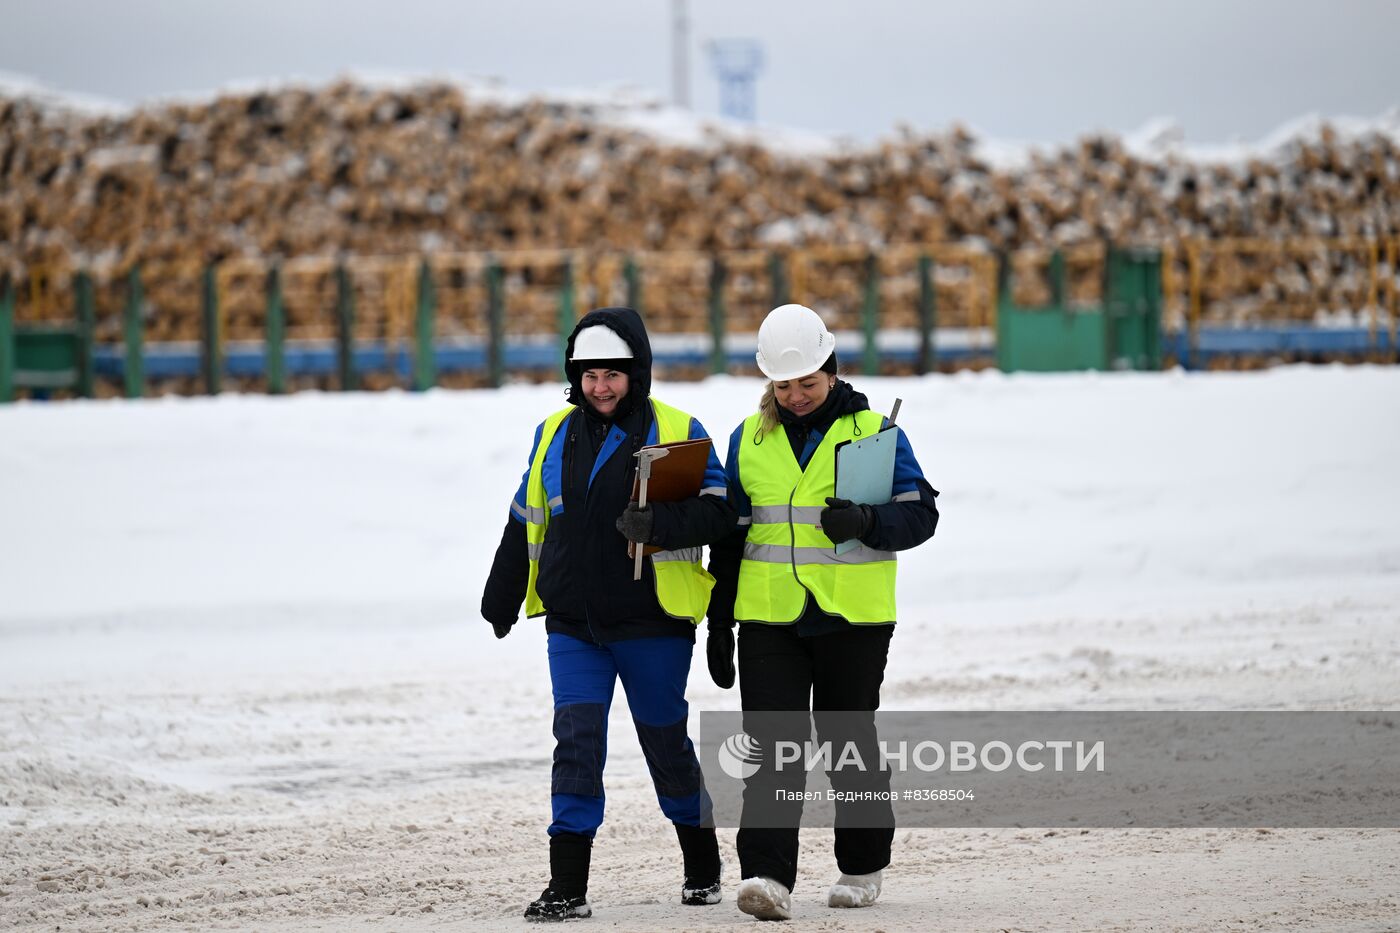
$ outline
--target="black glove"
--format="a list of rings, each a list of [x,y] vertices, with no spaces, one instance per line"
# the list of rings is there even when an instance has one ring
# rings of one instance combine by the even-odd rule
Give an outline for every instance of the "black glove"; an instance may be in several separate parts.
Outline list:
[[[735,679],[734,651],[735,641],[732,625],[710,622],[707,643],[707,657],[709,672],[714,683],[722,689],[729,689],[734,685]]]
[[[653,526],[654,514],[650,506],[643,508],[639,508],[636,502],[630,502],[615,523],[617,530],[630,541],[642,544],[650,543]]]
[[[514,611],[489,603],[487,599],[483,596],[483,603],[480,611],[483,619],[491,625],[497,639],[501,639],[507,636],[516,622],[518,609]]]
[[[848,500],[834,497],[826,497],[828,507],[822,510],[820,517],[820,524],[824,534],[834,542],[838,544],[849,540],[862,538],[874,529],[874,511],[867,505],[857,505]]]

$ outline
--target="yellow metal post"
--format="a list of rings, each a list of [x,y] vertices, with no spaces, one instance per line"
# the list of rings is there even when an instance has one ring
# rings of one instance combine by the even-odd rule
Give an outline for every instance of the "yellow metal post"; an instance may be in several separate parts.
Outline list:
[[[1369,336],[1369,342],[1373,353],[1378,352],[1378,332],[1380,308],[1379,304],[1378,281],[1379,245],[1378,241],[1372,239],[1369,243],[1369,280],[1367,302],[1367,307],[1370,313]]]
[[[1400,304],[1397,300],[1400,290],[1396,285],[1397,265],[1397,255],[1400,251],[1400,240],[1391,240],[1388,245],[1388,273],[1387,280],[1389,291],[1390,346],[1392,362],[1400,360],[1400,347],[1397,347],[1397,318],[1400,318]]]
[[[1201,282],[1200,241],[1192,241],[1187,244],[1188,276],[1188,363],[1191,368],[1195,368],[1197,362],[1199,335],[1199,325],[1201,313]]]
[[[982,311],[983,325],[990,333],[995,334],[998,328],[997,311],[998,286],[997,281],[998,270],[996,258],[990,254],[983,254],[980,258],[982,274]]]
[[[790,264],[791,276],[788,299],[791,302],[801,304],[810,299],[807,293],[808,265],[812,260],[810,249],[797,249],[792,251]]]
[[[1176,285],[1175,267],[1176,253],[1175,244],[1168,243],[1162,248],[1161,269],[1162,306],[1164,311],[1170,307],[1175,297]]]
[[[419,293],[421,285],[420,276],[422,265],[421,257],[407,256],[400,261],[400,298],[403,318],[400,323],[402,330],[395,338],[399,340],[400,352],[405,362],[405,374],[411,387],[414,383],[413,372],[413,362],[416,358],[415,343],[417,316],[420,299]]]
[[[48,280],[42,266],[35,266],[30,268],[29,285],[31,312],[36,320],[41,320],[45,318],[44,309],[44,294],[46,290],[42,285]]]

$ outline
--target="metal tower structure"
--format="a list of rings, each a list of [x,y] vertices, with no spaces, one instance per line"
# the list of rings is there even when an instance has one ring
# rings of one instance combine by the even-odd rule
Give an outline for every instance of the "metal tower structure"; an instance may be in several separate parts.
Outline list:
[[[722,115],[740,120],[753,121],[756,115],[755,90],[755,79],[765,63],[762,47],[758,40],[746,39],[711,40],[707,46],[711,64],[720,82]]]
[[[688,108],[690,104],[689,79],[689,23],[687,15],[686,0],[672,0],[672,98],[675,105],[682,108]]]

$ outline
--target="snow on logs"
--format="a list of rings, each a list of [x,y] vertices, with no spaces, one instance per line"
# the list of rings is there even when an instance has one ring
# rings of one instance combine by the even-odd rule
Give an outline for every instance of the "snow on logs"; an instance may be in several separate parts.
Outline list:
[[[872,147],[797,156],[734,139],[684,147],[608,121],[588,102],[505,99],[441,82],[388,88],[343,81],[319,89],[295,87],[147,106],[124,115],[88,115],[30,98],[0,96],[0,265],[22,275],[47,269],[59,314],[68,271],[91,265],[113,285],[98,302],[100,326],[115,326],[122,271],[139,261],[147,273],[148,339],[194,339],[199,327],[198,271],[206,261],[283,258],[290,337],[333,333],[334,256],[408,257],[466,252],[580,250],[600,259],[574,270],[580,305],[622,300],[621,267],[608,255],[668,250],[672,259],[643,258],[643,302],[660,330],[705,331],[709,253],[832,247],[831,259],[805,262],[802,296],[859,314],[863,251],[881,249],[888,313],[912,320],[915,256],[888,252],[897,244],[954,243],[989,251],[1018,249],[1017,299],[1032,304],[1047,297],[1043,268],[1051,249],[1067,249],[1070,300],[1096,300],[1103,241],[1174,246],[1172,275],[1184,283],[1190,274],[1182,244],[1193,238],[1394,237],[1400,230],[1400,151],[1383,133],[1344,139],[1328,129],[1280,148],[1276,159],[1231,166],[1138,158],[1115,138],[1092,138],[1003,169],[984,161],[975,138],[960,129],[930,136],[905,131]],[[1363,305],[1371,287],[1364,245],[1348,252],[1262,252],[1203,260],[1199,271],[1206,314],[1247,321],[1265,305],[1304,317]],[[561,271],[557,257],[511,269],[506,278],[513,332],[553,329]],[[385,260],[386,275],[355,273],[357,327],[370,334],[402,325],[405,261]],[[483,325],[471,293],[481,269],[446,259],[434,267],[445,332],[479,332]],[[263,276],[246,269],[222,279],[228,338],[255,337],[261,328]],[[940,322],[972,323],[971,281],[981,281],[981,265],[954,262],[937,277]],[[761,265],[736,261],[728,284],[731,313],[743,320],[762,313],[768,285]],[[21,316],[47,313],[21,302]]]

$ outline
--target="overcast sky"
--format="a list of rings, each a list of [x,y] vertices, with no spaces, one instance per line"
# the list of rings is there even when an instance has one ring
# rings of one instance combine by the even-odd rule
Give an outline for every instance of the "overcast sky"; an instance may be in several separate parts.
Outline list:
[[[1400,2],[1382,0],[1179,0],[1160,2],[1065,0],[973,0],[957,3],[911,0],[689,0],[692,107],[704,113],[718,113],[718,86],[702,47],[706,39],[742,37],[761,41],[768,61],[756,85],[759,121],[872,139],[902,123],[929,130],[961,120],[998,137],[1054,142],[1097,129],[1127,131],[1158,115],[1178,118],[1190,142],[1253,140],[1303,112],[1371,116],[1400,104]],[[320,81],[352,69],[489,76],[526,91],[626,83],[671,95],[671,0],[137,0],[0,0],[0,70],[29,75],[51,86],[133,102],[164,94],[212,89],[240,79],[300,76]]]

